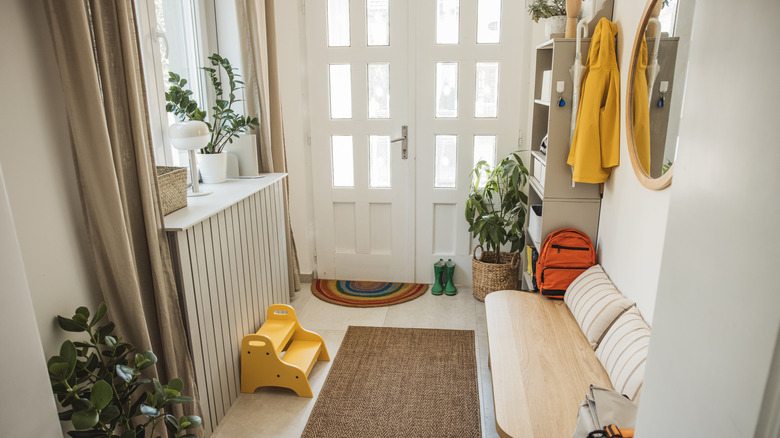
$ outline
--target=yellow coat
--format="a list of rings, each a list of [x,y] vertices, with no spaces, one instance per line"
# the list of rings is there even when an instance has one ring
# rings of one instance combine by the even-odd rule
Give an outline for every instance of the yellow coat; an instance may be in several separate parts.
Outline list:
[[[583,81],[575,131],[567,163],[573,167],[573,181],[585,183],[601,183],[606,181],[610,174],[611,168],[619,164],[620,125],[619,120],[620,110],[619,106],[620,98],[619,94],[620,80],[615,51],[615,37],[618,26],[603,17],[595,28],[588,55],[585,74]]]
[[[634,81],[633,94],[633,105],[634,117],[633,122],[635,146],[637,157],[646,174],[650,175],[650,132],[649,109],[648,84],[646,75],[648,52],[645,38],[643,37],[638,57]]]

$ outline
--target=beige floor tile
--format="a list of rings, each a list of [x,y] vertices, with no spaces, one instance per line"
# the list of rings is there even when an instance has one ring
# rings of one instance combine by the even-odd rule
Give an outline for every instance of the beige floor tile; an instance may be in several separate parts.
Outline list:
[[[241,394],[212,436],[216,438],[299,437],[303,430],[349,325],[386,326],[475,330],[483,437],[496,437],[490,373],[487,363],[487,343],[484,304],[475,299],[470,287],[459,287],[457,296],[433,296],[430,292],[412,301],[389,307],[375,308],[350,308],[327,303],[311,295],[309,284],[302,284],[302,290],[291,300],[302,326],[323,336],[331,358],[330,362],[317,362],[309,377],[314,395],[313,399],[297,397],[291,390],[279,388],[262,388],[251,394]]]
[[[296,307],[296,312],[301,324],[305,329],[314,331],[321,330],[346,330],[349,325],[374,326],[382,326],[385,320],[387,313],[387,307],[368,308],[357,308],[341,306],[325,302],[317,297],[312,296],[306,302],[300,310]]]
[[[437,296],[432,294],[428,291],[422,296],[414,300],[389,307],[384,325],[390,327],[438,328],[449,329],[455,329],[476,330],[476,317],[473,296],[469,288],[459,288],[458,294],[454,296],[441,295]]]

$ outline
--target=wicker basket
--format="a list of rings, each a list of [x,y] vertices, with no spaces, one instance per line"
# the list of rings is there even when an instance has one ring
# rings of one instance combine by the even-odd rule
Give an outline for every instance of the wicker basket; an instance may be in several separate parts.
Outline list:
[[[494,263],[496,256],[494,252],[485,252],[480,244],[474,250],[472,261],[473,285],[473,291],[474,297],[481,301],[491,292],[502,290],[511,290],[517,288],[520,257],[519,259],[518,253],[499,252],[500,263]],[[476,258],[477,249],[482,250],[480,259]]]
[[[159,193],[164,216],[187,206],[187,168],[181,167],[157,166]]]

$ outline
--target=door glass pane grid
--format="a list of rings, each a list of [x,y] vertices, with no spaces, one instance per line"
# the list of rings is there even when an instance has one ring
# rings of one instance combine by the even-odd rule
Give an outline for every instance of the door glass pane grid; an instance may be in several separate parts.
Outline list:
[[[496,155],[497,137],[494,135],[474,135],[474,168],[481,161],[486,161],[491,170],[496,164]],[[487,180],[483,177],[480,182],[480,186],[484,186]]]
[[[476,82],[475,117],[480,118],[495,118],[498,114],[498,98],[499,62],[478,62],[476,65]]]
[[[327,11],[328,45],[332,47],[346,47],[350,46],[350,30],[349,7],[349,0],[328,0]]]
[[[437,118],[456,118],[458,115],[458,62],[436,62],[436,93],[435,114]]]
[[[390,77],[390,67],[388,63],[382,64],[368,64],[368,118],[373,119],[385,119],[390,118]]]
[[[351,64],[331,64],[329,67],[329,83],[330,105],[330,116],[334,119],[348,119],[352,118],[351,73]]]
[[[367,46],[389,46],[389,0],[367,0],[366,8],[367,20]]]
[[[372,188],[391,188],[391,168],[390,145],[390,136],[383,136],[371,135],[369,138],[369,186]]]
[[[332,165],[333,187],[354,187],[354,175],[353,140],[352,136],[334,136],[331,137],[332,151]]]
[[[436,13],[437,17],[436,27],[437,33],[437,44],[458,44],[459,40],[459,0],[437,0],[437,9]]]
[[[434,188],[456,188],[457,176],[457,135],[435,135],[435,142],[434,180]]]
[[[477,27],[477,44],[500,43],[501,14],[501,0],[478,0]]]

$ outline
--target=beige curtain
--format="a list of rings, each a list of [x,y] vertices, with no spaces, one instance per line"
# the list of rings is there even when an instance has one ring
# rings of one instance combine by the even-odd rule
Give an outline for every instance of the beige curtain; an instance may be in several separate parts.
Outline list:
[[[245,84],[244,97],[248,113],[259,118],[260,124],[258,139],[258,148],[260,167],[260,172],[287,172],[287,162],[282,115],[282,106],[279,89],[274,0],[237,0],[242,59],[245,70],[244,74]],[[287,258],[291,297],[300,287],[300,272],[295,244],[290,224],[289,201],[289,184],[285,179],[285,218],[288,247]]]
[[[132,0],[45,0],[65,97],[72,139],[72,146],[93,253],[96,274],[111,317],[121,335],[141,350],[152,349],[158,357],[157,374],[164,383],[177,376],[185,382],[184,394],[197,397],[193,364],[190,356],[162,216],[149,129]],[[183,410],[189,414],[200,414],[200,406],[196,402]]]

